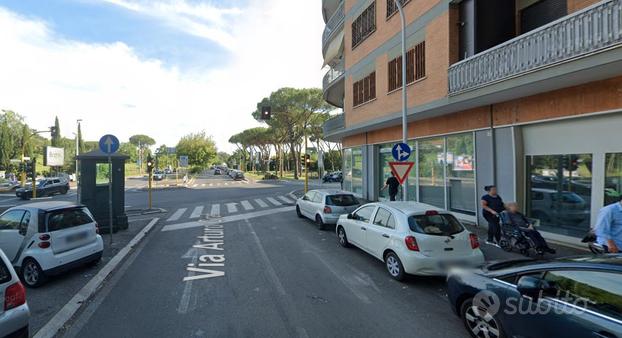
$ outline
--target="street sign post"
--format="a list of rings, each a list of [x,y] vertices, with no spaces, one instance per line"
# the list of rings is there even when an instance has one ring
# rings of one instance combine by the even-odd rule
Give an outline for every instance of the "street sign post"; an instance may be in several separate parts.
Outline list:
[[[108,187],[109,216],[110,236],[110,243],[112,246],[113,240],[113,214],[112,191],[112,166],[111,155],[117,151],[118,151],[120,144],[118,138],[111,134],[107,134],[100,138],[99,143],[99,149],[104,153],[108,155],[108,174],[109,178]]]
[[[403,161],[407,161],[411,155],[411,149],[409,145],[405,143],[398,143],[393,146],[392,150],[392,154],[394,159],[399,162]]]
[[[389,166],[390,166],[392,172],[397,179],[401,185],[403,185],[408,177],[408,176],[414,165],[414,162],[389,162]]]

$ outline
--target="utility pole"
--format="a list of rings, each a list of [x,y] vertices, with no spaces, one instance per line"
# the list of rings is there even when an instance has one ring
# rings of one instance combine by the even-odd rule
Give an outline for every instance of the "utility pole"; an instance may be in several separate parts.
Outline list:
[[[405,29],[406,24],[405,17],[402,5],[401,0],[394,0],[400,16],[401,20],[401,31],[402,65],[402,141],[405,145],[407,142],[407,111],[408,107],[407,102],[407,68],[406,63],[407,59],[406,46],[406,33]],[[406,178],[406,182],[403,186],[403,201],[407,201],[408,178]]]
[[[306,128],[304,128],[304,139],[305,145],[304,164],[305,176],[304,189],[305,195],[308,191],[308,184],[309,180],[308,173],[309,172],[307,156],[308,148],[306,130]]]

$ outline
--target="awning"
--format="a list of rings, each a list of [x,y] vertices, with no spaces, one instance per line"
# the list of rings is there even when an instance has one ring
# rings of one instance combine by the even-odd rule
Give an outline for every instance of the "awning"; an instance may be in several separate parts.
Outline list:
[[[336,58],[337,58],[343,53],[344,43],[345,32],[342,30],[336,37],[332,39],[326,51],[324,61],[322,68],[327,65]]]

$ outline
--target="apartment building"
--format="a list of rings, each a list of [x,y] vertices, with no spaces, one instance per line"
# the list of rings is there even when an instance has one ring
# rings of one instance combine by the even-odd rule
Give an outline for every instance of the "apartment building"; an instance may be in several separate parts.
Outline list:
[[[541,231],[549,238],[577,243],[595,221],[600,207],[615,202],[622,190],[622,61],[622,0],[402,0],[406,18],[408,117],[408,139],[414,151],[415,168],[408,179],[408,198],[451,210],[462,218],[482,224],[479,203],[485,185],[496,184],[504,200],[518,202],[529,216],[540,220]],[[401,22],[393,0],[323,0],[322,9],[326,24],[323,40],[324,61],[330,68],[324,79],[324,100],[344,110],[323,126],[328,139],[342,143],[344,148],[344,189],[371,200],[383,200],[388,196],[379,190],[390,173],[391,146],[401,140]]]

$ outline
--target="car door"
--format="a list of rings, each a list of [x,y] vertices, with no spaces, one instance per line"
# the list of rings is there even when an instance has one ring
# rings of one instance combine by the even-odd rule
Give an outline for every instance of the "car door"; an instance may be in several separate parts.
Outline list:
[[[308,191],[303,197],[301,205],[301,210],[303,214],[307,217],[313,217],[309,215],[311,214],[310,213],[312,201],[316,194],[316,192],[314,191]]]
[[[323,206],[323,204],[324,194],[320,192],[316,192],[309,204],[310,208],[309,207],[310,217],[315,218],[315,216],[318,212],[322,212]]]
[[[30,214],[26,215],[27,211],[18,209],[16,210],[11,210],[6,212],[0,216],[0,247],[12,262],[16,261],[19,252],[23,245],[29,220],[30,220]]]
[[[395,228],[395,222],[394,217],[390,211],[379,206],[372,221],[369,225],[366,233],[365,246],[368,251],[377,258],[382,259],[383,253],[386,248],[389,244]]]
[[[355,244],[361,248],[365,248],[366,234],[376,206],[372,205],[368,205],[362,207],[358,209],[352,214],[352,219],[348,221],[349,226],[346,232],[349,241]]]

